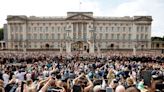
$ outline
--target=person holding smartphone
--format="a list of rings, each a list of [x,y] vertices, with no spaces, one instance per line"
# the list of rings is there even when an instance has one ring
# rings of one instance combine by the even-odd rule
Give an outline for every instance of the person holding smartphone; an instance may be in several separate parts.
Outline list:
[[[93,83],[92,82],[86,74],[85,76],[83,72],[82,74],[73,80],[73,87],[71,91],[72,92],[89,92],[93,86]],[[87,82],[85,86],[83,85],[83,81],[79,78],[83,78],[82,77],[87,80]]]
[[[43,87],[38,91],[41,92],[45,92],[49,91],[52,92],[50,91],[57,92],[66,92],[64,88],[65,87],[59,86],[56,85],[56,81],[55,78],[51,77],[50,77]]]

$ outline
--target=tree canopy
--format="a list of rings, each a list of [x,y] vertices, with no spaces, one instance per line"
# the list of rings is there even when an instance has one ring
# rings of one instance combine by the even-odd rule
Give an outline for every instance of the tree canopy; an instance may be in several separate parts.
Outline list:
[[[151,37],[151,40],[154,41],[164,41],[164,36],[162,37]]]
[[[0,28],[0,40],[3,40],[3,37],[4,33],[3,28]]]

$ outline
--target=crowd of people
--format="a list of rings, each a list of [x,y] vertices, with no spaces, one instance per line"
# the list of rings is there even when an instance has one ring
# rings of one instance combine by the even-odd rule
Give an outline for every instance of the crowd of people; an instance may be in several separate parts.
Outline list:
[[[164,55],[160,54],[156,55],[150,53],[148,54],[140,54],[134,55],[126,53],[127,54],[120,53],[116,53],[90,54],[84,53],[86,54],[69,53],[71,54],[61,54],[53,52],[0,52],[0,92],[155,92],[157,91],[162,92],[164,87],[163,85],[164,75]]]

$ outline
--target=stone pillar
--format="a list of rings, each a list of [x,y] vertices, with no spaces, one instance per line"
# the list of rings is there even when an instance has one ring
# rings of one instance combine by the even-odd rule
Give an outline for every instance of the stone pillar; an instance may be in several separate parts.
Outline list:
[[[8,24],[7,27],[7,36],[8,34],[7,39],[7,49],[11,49],[11,35],[10,31],[11,33],[10,26],[12,25]]]
[[[98,42],[97,47],[97,52],[100,53],[100,46]]]
[[[136,47],[134,45],[133,50],[133,55],[136,55]]]
[[[26,34],[27,30],[26,32],[27,27],[26,29],[26,23],[24,23],[20,26],[22,26],[22,29],[23,33],[22,31],[23,35],[22,33],[23,37],[22,41],[23,41],[22,45],[23,51],[27,52],[26,51],[26,47],[27,47],[26,41]],[[25,45],[26,45],[26,46],[25,46]]]
[[[66,53],[70,53],[71,51],[71,42],[66,42]]]
[[[89,47],[89,53],[94,53],[94,42],[92,42],[88,41]]]
[[[84,31],[83,26],[84,26],[82,22],[81,25],[81,38],[84,39],[83,37],[83,33]]]
[[[60,53],[64,52],[63,51],[63,47],[61,42],[60,47]]]
[[[76,38],[77,40],[79,36],[78,33],[78,23],[75,23],[76,27]]]
[[[93,41],[90,45],[90,48],[89,53],[94,53],[94,43]]]
[[[148,25],[148,49],[151,49],[151,25]]]

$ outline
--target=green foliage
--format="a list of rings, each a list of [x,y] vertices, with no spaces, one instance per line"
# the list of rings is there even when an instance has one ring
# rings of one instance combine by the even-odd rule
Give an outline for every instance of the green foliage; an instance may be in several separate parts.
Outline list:
[[[151,40],[154,41],[164,41],[164,36],[162,37],[151,37]]]
[[[4,31],[3,28],[0,28],[0,40],[3,40]]]

